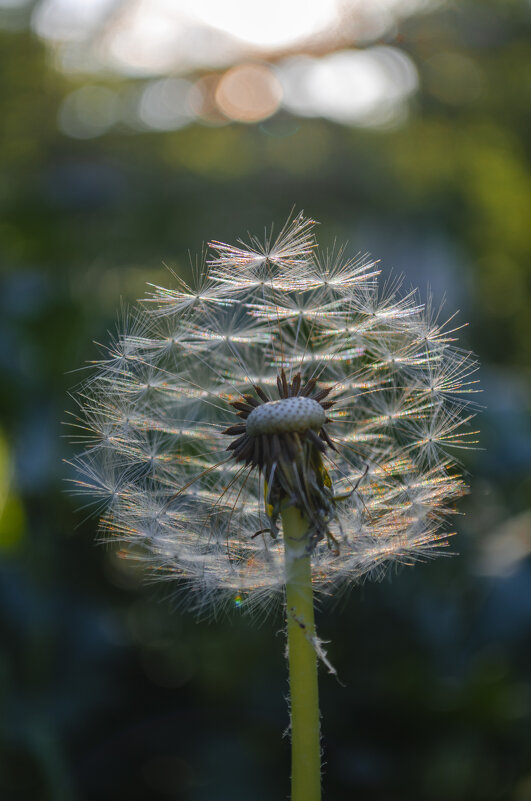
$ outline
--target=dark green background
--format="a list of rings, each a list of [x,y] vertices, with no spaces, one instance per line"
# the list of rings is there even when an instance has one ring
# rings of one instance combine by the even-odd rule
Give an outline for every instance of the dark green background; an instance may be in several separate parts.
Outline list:
[[[22,13],[2,12],[0,39],[0,253],[0,354],[2,422],[0,428],[0,784],[2,801],[212,801],[287,798],[289,783],[287,684],[281,618],[259,622],[235,615],[212,623],[198,622],[177,608],[168,585],[150,587],[109,548],[94,546],[97,521],[79,512],[65,488],[71,449],[61,422],[75,406],[67,394],[81,376],[71,372],[99,354],[93,340],[106,341],[121,301],[143,296],[145,281],[167,282],[162,260],[185,275],[189,258],[209,237],[229,241],[284,220],[293,206],[323,223],[318,233],[322,244],[349,239],[352,251],[369,251],[426,295],[430,285],[437,301],[446,295],[448,315],[460,307],[464,342],[482,361],[481,450],[463,454],[472,489],[457,520],[456,557],[401,571],[381,583],[358,586],[340,604],[323,606],[317,625],[345,687],[321,672],[325,798],[329,801],[531,801],[531,517],[529,511],[529,301],[531,193],[530,154],[530,5],[524,1],[456,2],[403,22],[397,42],[415,60],[421,84],[407,123],[395,131],[362,130],[282,114],[262,125],[192,126],[175,133],[133,133],[119,130],[91,140],[71,140],[57,131],[57,112],[64,95],[83,83],[56,73],[42,43],[29,33]]]

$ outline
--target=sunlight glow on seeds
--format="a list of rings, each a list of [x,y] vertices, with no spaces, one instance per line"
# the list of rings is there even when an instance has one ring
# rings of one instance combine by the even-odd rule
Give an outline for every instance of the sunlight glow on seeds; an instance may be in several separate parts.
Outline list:
[[[310,429],[318,431],[324,425],[326,418],[325,411],[319,403],[311,398],[301,397],[294,397],[266,403],[255,408],[249,415],[246,426],[248,435],[269,434],[291,432],[301,432]]]

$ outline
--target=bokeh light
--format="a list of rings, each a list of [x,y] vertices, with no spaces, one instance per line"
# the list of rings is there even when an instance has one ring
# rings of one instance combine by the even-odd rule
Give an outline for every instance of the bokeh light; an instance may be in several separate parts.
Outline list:
[[[164,78],[150,83],[145,87],[140,98],[138,113],[141,120],[150,128],[162,130],[175,130],[181,128],[193,120],[194,116],[189,106],[188,101],[191,85],[188,81],[178,78]]]
[[[48,40],[55,41],[80,41],[93,34],[107,14],[111,12],[115,5],[115,0],[90,0],[90,2],[81,2],[77,0],[44,0],[36,5],[32,17],[32,27],[38,35]]]
[[[220,110],[228,117],[234,120],[251,123],[263,120],[275,113],[279,107],[282,96],[282,87],[274,73],[267,65],[255,64],[243,64],[230,69],[220,80],[216,90],[215,99]]]
[[[386,127],[398,125],[407,118],[408,100],[418,87],[416,67],[405,51],[395,46],[376,44],[382,37],[391,36],[398,19],[430,6],[434,0],[272,0],[268,4],[210,0],[127,0],[119,3],[114,0],[41,0],[35,6],[30,20],[34,31],[51,46],[58,68],[70,74],[115,74],[150,83],[140,86],[137,114],[131,114],[130,102],[122,100],[116,114],[128,130],[176,130],[195,120],[208,125],[220,125],[229,121],[259,123],[283,109],[299,117],[322,117],[347,126]],[[61,130],[74,137],[97,135],[112,126],[101,95],[101,103],[70,99],[59,115]],[[467,64],[458,56],[446,64],[435,56],[429,75],[435,93],[444,93],[447,82],[460,85]],[[471,76],[469,93],[476,84]]]
[[[191,111],[196,116],[199,121],[208,125],[225,125],[228,121],[226,116],[220,111],[216,99],[216,95],[220,80],[220,75],[213,73],[205,74],[195,82],[190,91],[188,100]]]
[[[98,85],[86,85],[67,95],[60,107],[58,118],[60,129],[69,136],[82,139],[96,137],[108,131],[119,118],[119,104],[116,92],[104,86]]]
[[[398,49],[389,47],[376,47],[366,50],[347,50],[334,53],[320,59],[300,56],[289,59],[281,66],[280,73],[285,93],[284,105],[293,113],[305,116],[322,116],[344,124],[376,125],[390,122],[403,112],[405,102],[418,85],[417,70],[410,58]]]
[[[277,49],[287,47],[320,33],[327,28],[339,22],[339,3],[335,0],[269,0],[265,2],[243,3],[239,0],[195,0],[187,5],[190,13],[206,25],[214,27],[255,47],[262,49]]]

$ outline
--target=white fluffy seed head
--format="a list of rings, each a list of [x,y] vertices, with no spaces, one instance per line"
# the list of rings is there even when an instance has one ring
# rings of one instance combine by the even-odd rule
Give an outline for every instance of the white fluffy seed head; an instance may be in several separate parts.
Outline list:
[[[312,233],[313,222],[299,215],[288,221],[277,237],[236,246],[214,242],[212,255],[191,288],[179,279],[173,289],[154,288],[143,311],[132,311],[96,369],[81,387],[76,432],[81,451],[75,461],[77,492],[91,496],[97,508],[106,507],[101,521],[106,538],[118,539],[135,560],[143,556],[158,578],[165,576],[184,589],[183,600],[200,610],[225,603],[251,609],[284,597],[285,563],[282,537],[252,536],[269,526],[263,474],[227,456],[227,437],[223,432],[236,421],[226,398],[246,396],[253,384],[274,393],[281,369],[300,371],[302,384],[319,375],[318,388],[334,386],[335,407],[331,410],[337,454],[324,453],[322,459],[332,486],[335,519],[328,521],[339,548],[331,548],[327,535],[315,541],[311,557],[314,589],[325,593],[372,573],[379,576],[387,563],[404,564],[436,553],[446,542],[447,518],[466,489],[451,451],[474,445],[475,433],[467,430],[475,408],[476,362],[455,344],[455,322],[438,323],[431,302],[424,311],[415,293],[401,294],[395,283],[378,284],[374,263],[344,258],[342,250],[319,255]],[[247,417],[247,434],[320,429],[327,414],[314,399],[298,397],[265,403]],[[305,489],[293,486],[294,496]]]
[[[266,403],[254,409],[250,414],[247,420],[247,433],[251,435],[268,434],[277,434],[289,432],[301,432],[311,429],[319,431],[324,424],[327,416],[321,405],[315,400],[305,397],[292,397]]]

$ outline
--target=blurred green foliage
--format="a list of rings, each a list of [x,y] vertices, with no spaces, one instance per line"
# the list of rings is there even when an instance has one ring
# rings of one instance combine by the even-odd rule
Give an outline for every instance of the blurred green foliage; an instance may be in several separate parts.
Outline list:
[[[460,557],[399,573],[391,584],[365,585],[335,607],[324,606],[318,624],[346,689],[322,674],[326,798],[530,801],[531,538],[528,518],[530,449],[526,383],[530,353],[529,302],[531,236],[529,3],[516,0],[443,4],[404,22],[395,43],[412,56],[421,81],[407,122],[391,130],[362,130],[282,114],[260,125],[192,126],[172,133],[133,133],[118,128],[99,138],[75,141],[58,132],[57,115],[63,97],[89,79],[59,74],[44,47],[24,26],[0,31],[0,94],[3,110],[0,131],[0,369],[2,374],[0,460],[0,588],[3,635],[0,656],[0,787],[5,801],[97,799],[270,799],[288,791],[288,744],[280,735],[286,726],[284,646],[278,618],[261,625],[240,618],[200,624],[177,611],[168,586],[145,589],[141,575],[109,549],[93,547],[95,524],[63,490],[70,448],[60,420],[76,408],[66,395],[79,376],[70,372],[98,355],[92,340],[106,340],[121,301],[143,296],[145,281],[168,282],[163,262],[185,275],[189,270],[188,249],[198,252],[206,238],[228,239],[284,220],[292,206],[314,216],[333,237],[350,239],[352,250],[370,251],[425,291],[432,284],[436,302],[443,293],[471,324],[464,338],[484,362],[483,452],[469,455],[467,464],[476,476],[458,528]],[[506,544],[519,552],[511,571],[480,570],[485,546],[512,519],[519,534]]]

